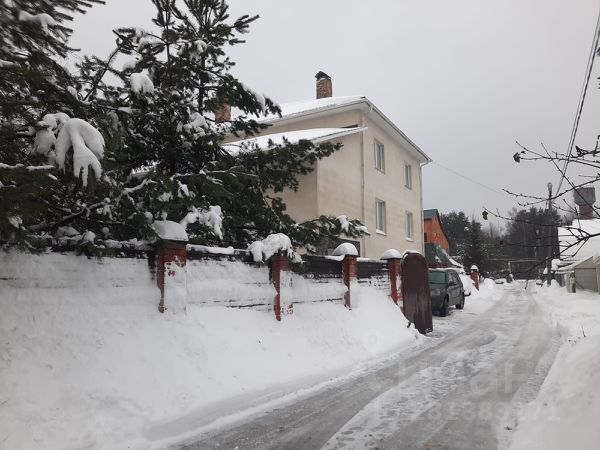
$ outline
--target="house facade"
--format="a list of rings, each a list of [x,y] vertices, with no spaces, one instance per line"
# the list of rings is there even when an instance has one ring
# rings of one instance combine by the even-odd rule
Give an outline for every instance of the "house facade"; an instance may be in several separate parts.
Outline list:
[[[371,234],[355,240],[361,256],[378,259],[388,249],[424,251],[422,209],[422,166],[432,160],[406,136],[370,101],[365,96],[341,97],[332,97],[331,79],[321,71],[317,76],[317,98],[312,100],[282,104],[282,117],[267,117],[260,120],[270,125],[260,137],[249,140],[260,146],[271,140],[275,143],[282,142],[283,136],[292,143],[306,138],[316,144],[326,141],[343,144],[342,149],[316,162],[313,172],[301,177],[298,191],[286,190],[279,194],[287,206],[287,212],[298,222],[314,219],[322,215],[345,216],[360,219]]]

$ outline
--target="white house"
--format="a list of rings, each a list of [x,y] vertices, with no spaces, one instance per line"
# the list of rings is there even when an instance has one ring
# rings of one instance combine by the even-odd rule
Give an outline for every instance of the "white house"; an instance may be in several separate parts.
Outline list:
[[[344,144],[341,150],[317,162],[313,172],[301,177],[298,191],[287,190],[280,194],[288,209],[288,213],[297,221],[311,220],[322,215],[343,215],[361,220],[369,229],[370,235],[362,237],[356,243],[362,257],[379,258],[386,249],[423,251],[422,188],[422,166],[432,160],[365,96],[332,97],[332,79],[322,72],[317,73],[316,99],[281,104],[282,116],[262,117],[261,121],[270,125],[259,137],[230,144],[235,145],[255,143],[261,147],[268,145],[269,140],[279,144],[284,137],[292,143],[306,138],[316,144],[327,141]]]

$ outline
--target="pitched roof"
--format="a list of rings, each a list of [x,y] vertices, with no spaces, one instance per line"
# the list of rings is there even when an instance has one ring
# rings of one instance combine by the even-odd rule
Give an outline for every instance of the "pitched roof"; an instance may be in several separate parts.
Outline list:
[[[361,103],[366,100],[368,101],[365,96],[339,96],[337,97],[330,97],[318,99],[314,99],[284,103],[279,105],[281,109],[281,117],[273,114],[267,115],[259,118],[259,121],[264,122],[272,122],[293,117],[330,109],[338,107]]]
[[[366,115],[371,117],[371,119],[403,144],[415,156],[417,160],[425,164],[432,161],[430,157],[426,154],[411,140],[386,116],[365,96],[341,96],[337,97],[331,97],[286,103],[279,105],[281,109],[281,117],[274,115],[268,115],[260,117],[257,120],[264,123],[276,124],[294,121],[312,115],[319,115],[346,109],[362,109]]]
[[[562,227],[558,227],[558,234],[559,246],[561,253],[561,258],[570,257],[578,260],[585,259],[591,256],[600,256],[600,219],[591,219],[583,220],[575,219],[570,226]]]
[[[428,209],[423,211],[423,216],[424,220],[426,220],[434,218],[438,213],[437,209]]]
[[[352,127],[350,128],[316,128],[278,133],[264,135],[252,138],[229,143],[221,146],[232,154],[235,154],[242,150],[265,149],[284,144],[284,139],[291,143],[296,143],[302,140],[308,140],[315,144],[358,133],[365,131],[367,127]]]

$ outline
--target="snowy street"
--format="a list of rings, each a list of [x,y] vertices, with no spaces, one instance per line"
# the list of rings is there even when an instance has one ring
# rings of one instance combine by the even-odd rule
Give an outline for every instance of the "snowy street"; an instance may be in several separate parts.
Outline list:
[[[509,445],[511,434],[516,425],[520,406],[534,399],[551,365],[560,343],[559,335],[546,322],[539,304],[534,300],[530,290],[524,291],[522,282],[498,287],[497,293],[503,293],[492,307],[482,313],[476,300],[467,298],[465,311],[452,310],[450,317],[435,319],[434,329],[425,348],[405,351],[392,360],[336,385],[279,408],[269,410],[231,428],[210,432],[197,441],[180,448],[186,450],[210,448],[332,448],[441,448],[450,449],[503,448]]]

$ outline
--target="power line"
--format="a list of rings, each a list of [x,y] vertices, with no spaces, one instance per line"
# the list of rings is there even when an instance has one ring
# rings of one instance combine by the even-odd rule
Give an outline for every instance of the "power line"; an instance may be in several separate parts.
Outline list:
[[[511,200],[511,201],[516,202],[516,200],[508,195],[496,189],[486,185],[467,176],[460,173],[441,164],[435,161],[431,163],[450,172],[470,182],[475,184],[488,190],[504,197]]]
[[[567,151],[567,157],[564,164],[560,180],[558,184],[557,193],[559,193],[563,182],[566,176],[566,171],[570,160],[571,154],[577,133],[580,119],[583,108],[584,105],[592,70],[596,52],[598,48],[598,43],[600,35],[600,10],[599,13],[588,59],[587,71],[580,95],[579,104],[573,125],[573,126]]]

